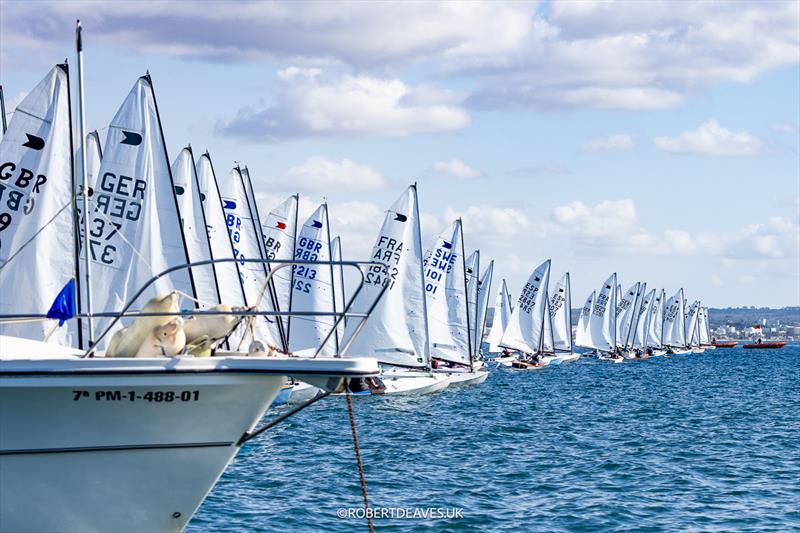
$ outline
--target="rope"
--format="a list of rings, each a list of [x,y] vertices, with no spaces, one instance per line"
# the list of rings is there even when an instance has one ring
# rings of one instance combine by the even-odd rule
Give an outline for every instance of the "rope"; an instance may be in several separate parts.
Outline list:
[[[345,382],[345,394],[354,448],[355,455],[357,463],[361,489],[364,502],[365,513],[370,533],[375,531],[372,517],[369,511],[369,504],[366,481],[363,466],[358,438],[355,418],[354,414],[349,386],[349,382]]]
[[[20,246],[0,267],[0,272],[26,247],[48,226],[68,207],[71,206],[71,202],[69,202],[58,210],[52,218],[39,229],[36,233]]]

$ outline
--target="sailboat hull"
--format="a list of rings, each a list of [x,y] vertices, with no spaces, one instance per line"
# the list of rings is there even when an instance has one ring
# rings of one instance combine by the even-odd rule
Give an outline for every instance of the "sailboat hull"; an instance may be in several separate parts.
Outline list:
[[[463,387],[481,384],[481,383],[485,382],[489,375],[488,371],[474,370],[475,371],[452,372],[441,372],[448,377],[448,387]]]
[[[377,374],[376,360],[323,359],[311,361],[283,358],[226,357],[193,359],[116,359],[94,358],[21,359],[19,354],[6,354],[7,345],[14,346],[13,338],[0,337],[0,375],[0,523],[5,531],[182,531],[237,451],[241,437],[253,428],[280,391],[288,375],[296,375],[326,386],[340,383],[336,375],[358,377]]]

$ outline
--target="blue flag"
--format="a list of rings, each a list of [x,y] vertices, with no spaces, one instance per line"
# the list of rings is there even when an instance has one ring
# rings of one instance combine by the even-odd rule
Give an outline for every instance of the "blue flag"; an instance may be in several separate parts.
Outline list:
[[[64,286],[55,299],[50,309],[47,313],[47,318],[59,320],[59,327],[63,325],[65,321],[74,317],[76,313],[76,283],[75,279],[70,279],[66,285]]]

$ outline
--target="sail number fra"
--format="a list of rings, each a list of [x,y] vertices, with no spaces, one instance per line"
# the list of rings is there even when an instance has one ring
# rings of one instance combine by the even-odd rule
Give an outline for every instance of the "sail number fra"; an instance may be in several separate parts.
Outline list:
[[[199,401],[199,390],[169,391],[148,391],[144,392],[140,391],[102,390],[98,390],[91,393],[87,390],[73,390],[73,401],[79,401],[84,398],[89,399],[93,397],[95,401],[127,401],[131,402],[140,401],[160,403],[179,402]]]

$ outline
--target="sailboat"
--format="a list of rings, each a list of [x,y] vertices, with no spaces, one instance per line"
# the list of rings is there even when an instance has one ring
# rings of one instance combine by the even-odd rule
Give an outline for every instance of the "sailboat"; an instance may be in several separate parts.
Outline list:
[[[638,306],[640,302],[642,283],[637,282],[624,293],[618,290],[618,297],[620,298],[617,303],[616,314],[617,318],[616,327],[616,344],[625,358],[633,358],[633,336],[635,332],[635,319],[638,314]]]
[[[715,345],[711,343],[711,338],[708,315],[708,308],[702,307],[700,310],[699,322],[698,326],[699,334],[700,347],[706,350],[712,350],[717,349]]]
[[[591,346],[591,337],[589,329],[591,316],[597,291],[592,291],[588,297],[584,305],[581,309],[575,331],[575,346],[586,347]],[[582,353],[582,356],[591,356],[596,355],[594,351]]]
[[[573,348],[571,299],[570,276],[567,271],[554,287],[549,302],[549,312],[552,325],[554,356],[561,362],[573,361],[579,359],[580,355],[574,352]]]
[[[666,295],[664,289],[662,289],[656,293],[650,314],[646,339],[646,348],[652,350],[651,356],[665,355],[666,351],[663,344],[664,322],[666,299]]]
[[[689,347],[692,353],[702,353],[706,350],[701,346],[700,335],[700,325],[699,320],[701,312],[701,303],[698,299],[690,307],[686,314],[687,339],[689,343]]]
[[[375,359],[303,359],[248,357],[240,353],[218,352],[216,357],[106,357],[101,345],[125,309],[141,295],[177,290],[194,297],[171,175],[150,77],[140,78],[110,125],[93,210],[78,216],[69,109],[69,73],[66,65],[57,65],[18,107],[0,144],[0,160],[11,174],[5,184],[3,206],[16,205],[28,211],[24,218],[16,208],[0,213],[0,322],[0,403],[4,407],[0,434],[0,523],[8,531],[182,531],[240,447],[255,435],[254,428],[288,376],[306,378],[328,391],[339,389],[343,378],[373,376],[379,371]],[[83,315],[79,281],[89,281],[95,290],[88,290],[102,316]],[[77,223],[85,224],[83,258],[92,271],[80,268]],[[101,326],[96,337],[83,339],[78,320]],[[56,305],[46,309],[57,292]]]
[[[432,249],[427,252],[423,263],[426,300],[432,359],[436,362],[434,373],[447,376],[450,386],[458,386],[481,383],[486,379],[488,372],[475,369],[473,342],[475,323],[472,319],[475,313],[475,307],[470,305],[468,294],[468,282],[464,254],[462,221],[457,218],[436,240]],[[477,304],[477,280],[475,280],[473,302]]]
[[[436,392],[448,387],[448,376],[432,373],[430,340],[428,326],[422,256],[420,222],[416,185],[412,185],[388,208],[371,255],[371,260],[377,264],[368,269],[365,285],[351,305],[354,313],[371,312],[371,318],[361,327],[352,320],[346,325],[341,353],[351,358],[368,357],[377,359],[382,367],[380,379],[367,384],[358,394],[415,394]]]
[[[480,276],[477,280],[478,291],[476,304],[477,308],[476,312],[477,316],[473,338],[477,340],[474,347],[473,361],[482,366],[483,360],[481,353],[488,311],[488,305],[492,287],[494,266],[494,260],[491,260],[488,265],[482,272]]]
[[[585,329],[585,334],[580,336],[580,346],[591,349],[602,360],[608,360],[616,363],[622,362],[623,357],[615,355],[617,328],[617,318],[616,314],[617,306],[617,276],[615,272],[610,276],[596,293]]]
[[[539,369],[549,365],[549,360],[543,358],[545,343],[545,322],[549,322],[550,316],[547,311],[548,293],[548,286],[551,261],[548,259],[534,270],[525,285],[522,289],[517,304],[512,312],[508,325],[503,334],[500,345],[507,348],[518,351],[526,355],[520,361],[512,363],[512,368],[527,369]]]
[[[493,312],[493,321],[486,339],[488,346],[488,354],[491,355],[488,359],[494,362],[499,366],[510,366],[513,361],[517,359],[516,355],[511,354],[505,355],[502,354],[503,349],[500,345],[503,333],[508,325],[512,310],[511,298],[507,286],[506,280],[503,279],[497,295]]]
[[[685,317],[685,302],[682,287],[678,292],[667,301],[665,305],[663,327],[662,341],[667,354],[685,354],[691,352],[686,336]]]
[[[647,336],[650,326],[650,322],[656,297],[656,290],[652,289],[645,294],[638,309],[637,316],[635,321],[636,325],[633,337],[634,359],[642,359],[649,358],[651,350],[648,350],[647,343]]]

